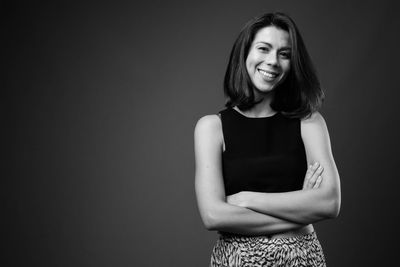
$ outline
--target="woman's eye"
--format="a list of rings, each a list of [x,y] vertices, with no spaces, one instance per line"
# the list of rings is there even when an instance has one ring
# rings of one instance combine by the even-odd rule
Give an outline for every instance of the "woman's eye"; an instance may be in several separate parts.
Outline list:
[[[268,50],[268,48],[264,47],[259,47],[258,49],[263,52],[267,52]]]
[[[283,58],[290,58],[290,53],[288,53],[285,52],[280,54]]]

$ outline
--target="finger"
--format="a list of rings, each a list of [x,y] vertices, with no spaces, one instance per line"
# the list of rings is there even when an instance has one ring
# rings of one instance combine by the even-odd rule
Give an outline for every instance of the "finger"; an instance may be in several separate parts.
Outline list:
[[[311,183],[310,185],[310,179],[311,179],[318,168],[320,163],[316,162],[314,164],[310,164],[308,167],[304,181],[303,185],[303,189],[311,189],[314,184],[315,183]]]
[[[309,180],[312,176],[312,175],[314,172],[314,170],[312,170],[313,165],[311,164],[309,164],[307,169],[305,177],[303,183],[303,189],[308,189]]]
[[[309,187],[313,188],[317,180],[318,176],[320,176],[321,175],[323,171],[323,167],[321,166],[319,166],[315,172],[314,172],[312,176],[309,180]]]
[[[318,176],[318,177],[315,184],[313,188],[316,189],[314,188],[319,188],[322,181],[322,176]]]
[[[312,166],[311,164],[310,173],[311,176],[314,175],[314,174],[318,169],[320,166],[321,165],[317,162],[315,162]]]
[[[319,167],[321,167],[320,163],[319,162],[315,162],[312,166],[312,168],[313,172],[317,171]]]

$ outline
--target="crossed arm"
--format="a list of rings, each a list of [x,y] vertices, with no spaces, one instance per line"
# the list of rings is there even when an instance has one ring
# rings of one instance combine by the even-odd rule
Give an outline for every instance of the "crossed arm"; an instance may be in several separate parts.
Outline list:
[[[225,195],[221,165],[222,167],[221,159],[223,139],[220,119],[215,115],[209,115],[200,119],[195,128],[195,162],[196,166],[195,177],[195,188],[200,214],[206,229],[248,235],[254,235],[273,234],[299,228],[304,225],[257,212],[243,207],[228,203]]]
[[[251,192],[242,192],[226,198],[224,188],[222,175],[221,162],[222,146],[223,142],[221,122],[217,115],[209,115],[200,119],[196,126],[195,133],[195,159],[196,163],[195,186],[198,205],[203,222],[207,229],[250,235],[271,234],[297,229],[307,224],[324,218],[333,217],[331,212],[325,213],[320,211],[325,210],[331,199],[325,195],[337,197],[338,191],[338,176],[330,179],[317,179],[318,173],[315,168],[309,170],[312,175],[308,175],[309,180],[305,180],[305,188],[310,184],[315,185],[313,190],[305,190],[274,194]],[[319,158],[319,154],[310,153],[306,146],[307,157],[309,162]],[[328,167],[328,174],[332,175],[336,167]],[[321,164],[327,164],[327,160],[322,159]],[[324,200],[322,205],[314,202]],[[319,170],[319,175],[323,171]]]
[[[303,142],[306,150],[307,160],[309,163],[318,161],[322,169],[316,170],[323,173],[323,179],[320,179],[320,185],[313,190],[302,190],[280,193],[240,192],[234,195],[228,196],[228,203],[248,208],[255,211],[300,223],[310,223],[319,221],[325,219],[334,218],[339,214],[341,200],[340,193],[340,184],[339,175],[332,155],[328,131],[323,117],[318,113],[314,113],[311,117],[301,122],[301,130]],[[309,168],[308,172],[313,170],[313,168]],[[314,164],[314,169],[318,165]]]

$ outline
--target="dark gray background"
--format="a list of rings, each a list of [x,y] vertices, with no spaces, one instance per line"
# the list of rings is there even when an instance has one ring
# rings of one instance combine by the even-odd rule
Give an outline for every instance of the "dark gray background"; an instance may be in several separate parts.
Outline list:
[[[342,180],[342,210],[338,219],[315,224],[329,266],[386,266],[397,254],[398,222],[398,177],[399,126],[398,111],[399,85],[398,13],[393,1],[242,1],[186,2],[158,1],[143,3],[93,1],[73,4],[35,3],[1,4],[2,60],[2,110],[7,136],[4,140],[5,156],[1,186],[2,216],[2,254],[0,266],[206,266],[217,235],[203,228],[196,206],[194,188],[193,130],[196,122],[202,115],[215,113],[223,108],[222,81],[231,47],[241,27],[253,16],[272,11],[286,11],[297,23],[316,66],[326,93],[326,100],[322,111],[330,131],[334,154]]]

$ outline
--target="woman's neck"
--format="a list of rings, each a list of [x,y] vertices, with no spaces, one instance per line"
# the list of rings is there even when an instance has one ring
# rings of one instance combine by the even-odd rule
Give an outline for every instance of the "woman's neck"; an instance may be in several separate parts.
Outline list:
[[[249,117],[255,117],[253,118],[262,117],[266,117],[274,115],[276,112],[271,106],[272,101],[273,99],[273,95],[265,95],[261,101],[249,109],[244,111],[239,110],[240,112]],[[236,108],[238,111],[237,107]]]

